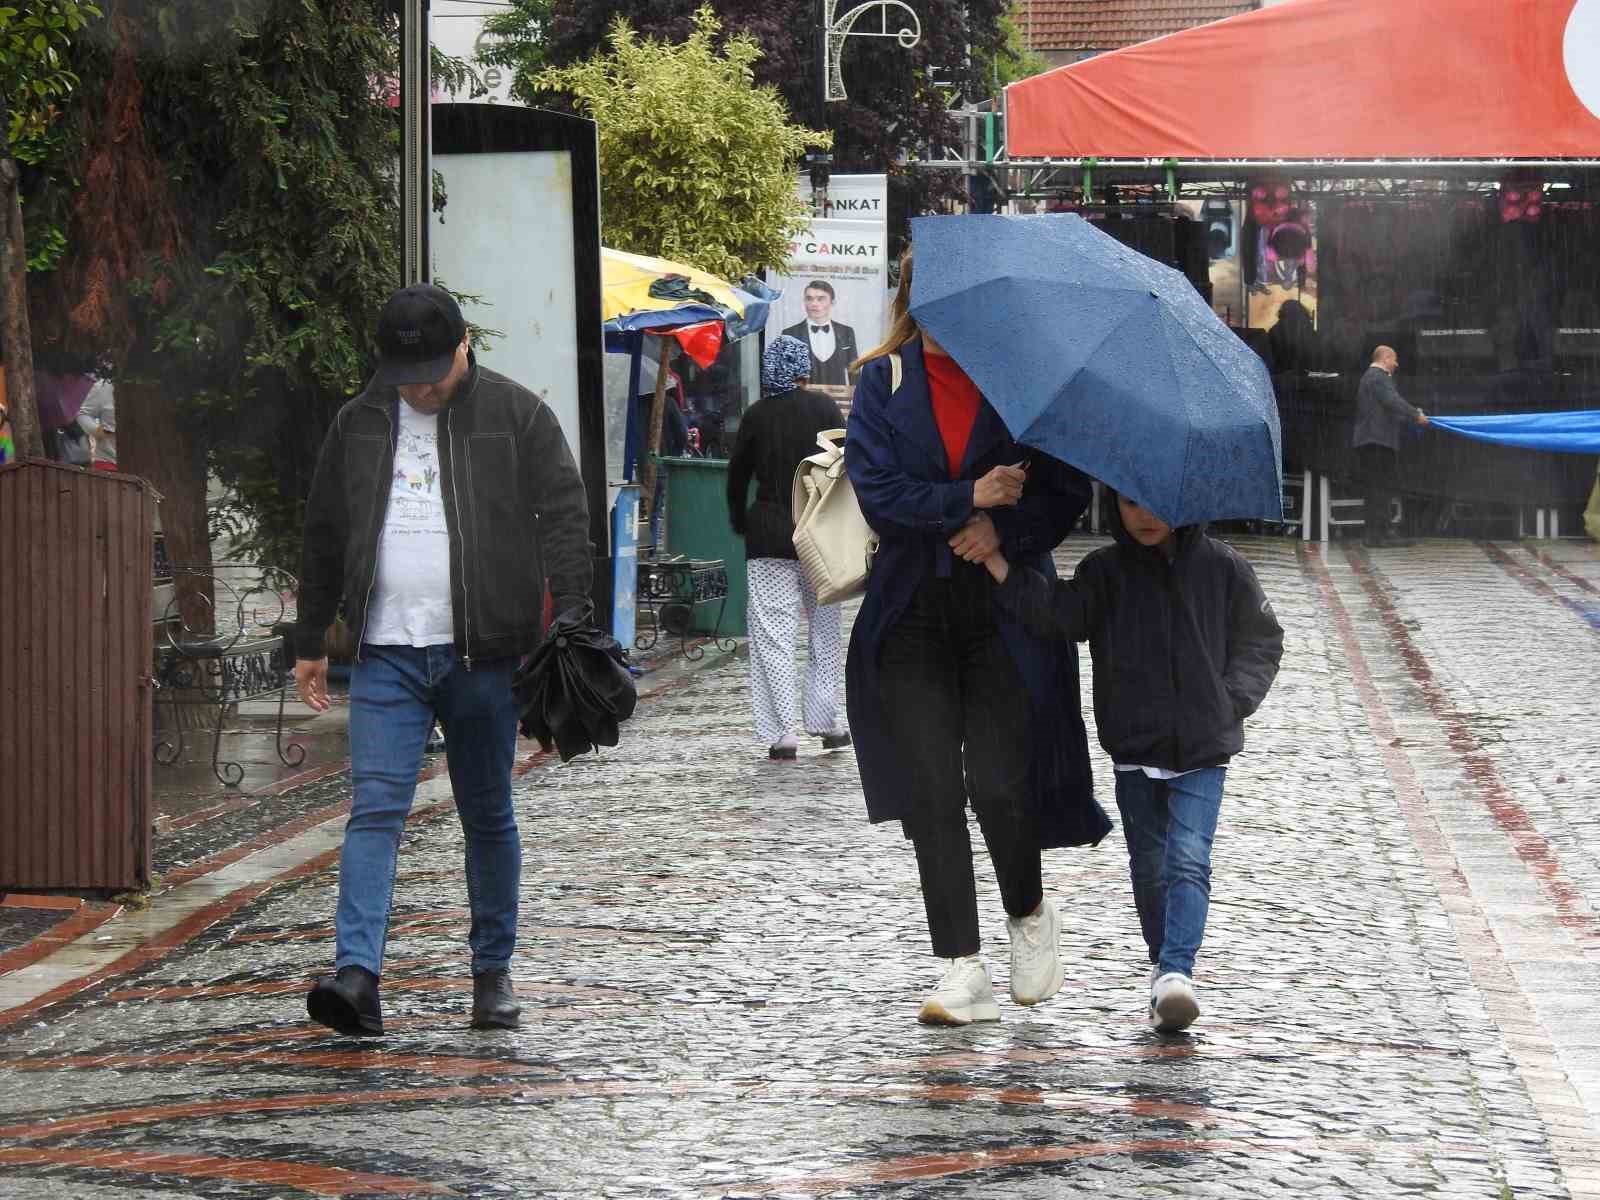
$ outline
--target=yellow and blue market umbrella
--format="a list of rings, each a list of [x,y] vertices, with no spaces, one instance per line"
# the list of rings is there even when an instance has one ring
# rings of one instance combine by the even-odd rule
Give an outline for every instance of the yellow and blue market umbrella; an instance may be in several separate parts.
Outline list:
[[[777,297],[758,280],[749,278],[739,287],[705,271],[674,261],[602,248],[602,313],[609,341],[621,351],[628,340],[624,335],[650,330],[664,330],[705,321],[723,322],[728,340],[736,340],[763,327],[770,302]]]

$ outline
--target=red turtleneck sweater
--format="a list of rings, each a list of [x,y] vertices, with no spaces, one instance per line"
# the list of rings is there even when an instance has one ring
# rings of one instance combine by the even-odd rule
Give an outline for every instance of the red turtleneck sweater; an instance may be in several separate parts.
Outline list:
[[[934,417],[946,451],[949,472],[952,479],[958,478],[982,398],[979,390],[950,356],[931,352],[924,353]]]

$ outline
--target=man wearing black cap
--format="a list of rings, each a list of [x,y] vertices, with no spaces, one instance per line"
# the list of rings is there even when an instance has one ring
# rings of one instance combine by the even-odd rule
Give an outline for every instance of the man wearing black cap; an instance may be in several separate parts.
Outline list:
[[[509,787],[519,713],[510,688],[514,668],[541,641],[547,584],[557,613],[588,607],[592,567],[584,486],[556,416],[538,395],[475,362],[462,312],[448,292],[424,283],[399,290],[384,306],[378,327],[379,369],[363,393],[343,407],[324,441],[307,505],[296,649],[296,678],[301,698],[317,712],[329,708],[324,633],[340,609],[358,647],[349,693],[353,803],[341,854],[335,975],[317,981],[307,1000],[312,1018],[352,1037],[383,1033],[378,993],[401,830],[410,807],[426,740],[437,718],[446,730],[450,778],[465,836],[474,994],[471,1022],[474,1028],[515,1027],[520,1013],[508,973],[516,935],[521,850]]]

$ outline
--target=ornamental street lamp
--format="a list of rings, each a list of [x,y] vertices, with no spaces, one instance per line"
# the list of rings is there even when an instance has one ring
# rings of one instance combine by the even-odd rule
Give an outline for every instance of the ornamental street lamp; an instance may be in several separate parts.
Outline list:
[[[841,71],[841,59],[846,42],[853,37],[869,37],[895,40],[905,50],[917,45],[921,37],[920,21],[915,11],[902,0],[865,0],[839,15],[840,0],[822,0],[822,22],[826,39],[823,86],[825,99],[831,102],[848,99]],[[878,29],[859,29],[855,28],[869,12],[876,12]],[[893,22],[899,27],[891,30],[891,10],[899,10]]]
[[[920,20],[914,10],[902,0],[864,0],[840,14],[841,0],[816,0],[817,65],[814,96],[814,126],[820,130],[826,126],[826,103],[849,99],[841,72],[841,60],[846,43],[853,37],[870,37],[896,40],[902,48],[909,49],[917,45],[921,35]],[[828,180],[833,157],[823,151],[815,151],[807,156],[813,188],[813,205],[819,214],[826,213]],[[876,28],[856,28],[869,13],[876,16]],[[891,21],[891,9],[898,11]]]

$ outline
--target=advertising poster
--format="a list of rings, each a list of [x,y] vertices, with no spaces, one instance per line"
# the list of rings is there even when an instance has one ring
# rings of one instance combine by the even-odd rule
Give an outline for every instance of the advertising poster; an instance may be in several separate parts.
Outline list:
[[[485,18],[506,11],[504,0],[454,0],[446,6],[434,5],[431,11],[430,29],[432,45],[451,57],[465,60],[478,72],[487,93],[474,97],[467,88],[455,94],[435,86],[433,97],[435,103],[467,102],[492,104],[501,103],[516,104],[511,95],[512,73],[509,69],[484,63],[480,56],[490,36],[483,29]]]
[[[883,174],[870,175],[833,175],[828,182],[826,211],[815,212],[810,176],[802,175],[798,185],[799,196],[813,208],[814,215],[822,219],[876,222],[887,227],[887,176]]]
[[[461,306],[469,324],[501,334],[477,352],[479,361],[528,387],[551,406],[573,448],[580,444],[578,348],[572,337],[578,301],[571,202],[572,162],[567,153],[434,154],[435,166],[472,220],[436,218],[430,235],[435,281],[470,296]],[[537,197],[543,218],[535,223],[525,219],[529,197]],[[534,264],[538,267],[539,287],[527,286]]]
[[[847,365],[882,341],[885,326],[887,273],[887,247],[884,221],[815,220],[791,245],[787,273],[769,276],[769,283],[783,293],[772,307],[765,333],[769,339],[787,333],[809,344],[812,355],[812,386],[846,389],[853,383]]]

